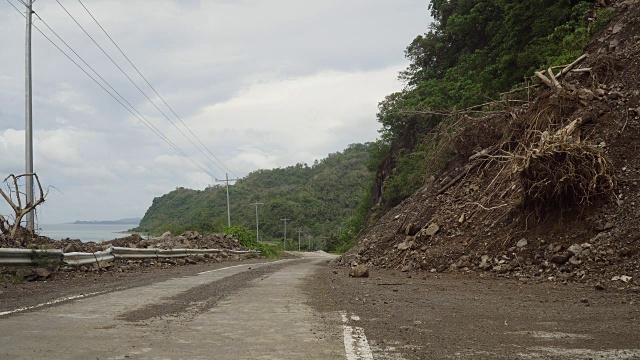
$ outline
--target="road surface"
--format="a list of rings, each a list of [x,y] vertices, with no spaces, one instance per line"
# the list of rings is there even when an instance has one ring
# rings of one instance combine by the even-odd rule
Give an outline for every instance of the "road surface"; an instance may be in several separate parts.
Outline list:
[[[526,284],[511,280],[482,278],[476,275],[431,274],[373,270],[370,278],[348,278],[346,269],[326,266],[332,255],[306,252],[299,258],[190,266],[111,278],[96,274],[69,282],[29,283],[21,287],[0,291],[0,359],[345,359],[349,360],[396,359],[640,359],[640,296],[636,293],[623,293],[612,290],[600,291],[578,285],[548,283]]]

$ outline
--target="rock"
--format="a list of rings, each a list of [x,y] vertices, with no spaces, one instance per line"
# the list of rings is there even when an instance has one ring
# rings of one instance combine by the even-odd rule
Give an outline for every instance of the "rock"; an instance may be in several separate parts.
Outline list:
[[[197,261],[190,257],[186,257],[185,260],[187,264],[196,264],[197,262]]]
[[[606,290],[606,286],[602,281],[598,281],[594,286],[595,289],[598,290]]]
[[[333,271],[332,269],[333,274],[338,274],[338,271],[334,269]]]
[[[39,267],[35,269],[34,273],[36,276],[38,280],[45,280],[49,278],[51,276],[52,272],[48,269],[44,267]]]
[[[583,247],[577,244],[573,244],[566,250],[569,252],[573,254],[573,256],[578,256],[582,253],[583,249]]]
[[[487,270],[490,266],[489,261],[490,263],[490,258],[488,255],[484,255],[481,257],[481,261],[479,265],[479,268],[483,270]]]
[[[614,26],[612,30],[612,33],[610,34],[616,34],[622,30],[623,26],[622,24],[618,24],[614,25]]]
[[[549,260],[550,262],[561,265],[562,264],[566,263],[572,255],[573,254],[568,251],[564,251],[553,255]]]
[[[402,267],[401,272],[406,272],[410,271],[410,267],[407,265],[406,265]]]
[[[516,245],[518,248],[522,248],[528,245],[528,243],[527,239],[523,238],[519,240]]]
[[[440,228],[438,224],[434,223],[432,223],[426,228],[422,230],[422,233],[427,236],[432,236],[439,232]]]
[[[135,243],[130,243],[129,242],[128,247],[133,249],[138,248],[138,245]]]
[[[619,40],[617,39],[613,39],[609,44],[609,50],[611,51],[615,50],[615,49],[619,44]]]
[[[164,240],[165,240],[171,237],[171,235],[172,235],[170,231],[168,231],[164,233],[159,237]]]
[[[409,249],[413,246],[414,242],[410,240],[409,241],[405,240],[405,241],[397,245],[397,248],[400,250],[405,250]]]
[[[73,243],[69,243],[64,249],[63,252],[66,253],[74,252],[78,252],[77,248],[76,247]]]
[[[459,223],[464,223],[466,219],[465,214],[463,213],[458,220]]]
[[[181,258],[179,258],[175,260],[177,266],[178,265],[184,265],[186,264],[186,260]]]
[[[625,283],[627,283],[631,281],[632,279],[632,277],[624,275],[620,275],[622,276],[615,276],[610,280],[615,281],[621,281]]]
[[[358,278],[365,277],[369,277],[369,270],[366,266],[362,265],[359,265],[352,268],[351,269],[349,273],[349,277],[354,277]]]
[[[93,263],[93,268],[94,270],[107,269],[111,267],[113,263],[105,261],[99,261],[101,262]]]

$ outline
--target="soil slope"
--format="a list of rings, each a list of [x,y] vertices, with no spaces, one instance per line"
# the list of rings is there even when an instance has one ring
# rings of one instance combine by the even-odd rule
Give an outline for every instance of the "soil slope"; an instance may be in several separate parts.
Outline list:
[[[514,278],[527,282],[553,281],[586,283],[599,289],[616,288],[638,291],[640,283],[640,159],[637,140],[640,136],[640,0],[626,0],[611,3],[613,18],[584,51],[589,56],[559,80],[561,89],[553,89],[543,84],[520,95],[521,106],[509,101],[500,113],[473,119],[470,127],[461,134],[501,140],[458,155],[439,176],[430,178],[422,189],[383,216],[373,225],[363,230],[356,245],[339,260],[344,265],[363,264],[385,268],[438,272],[465,271]]]

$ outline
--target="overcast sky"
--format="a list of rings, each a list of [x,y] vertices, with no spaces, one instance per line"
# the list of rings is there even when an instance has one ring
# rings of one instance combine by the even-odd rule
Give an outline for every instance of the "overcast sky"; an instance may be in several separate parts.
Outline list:
[[[387,94],[402,89],[396,73],[407,66],[403,50],[415,37],[429,29],[428,0],[334,0],[312,1],[288,0],[160,0],[144,1],[84,0],[84,4],[190,129],[237,176],[243,177],[252,171],[305,163],[309,164],[351,144],[376,140],[380,126],[375,119],[377,104]],[[192,164],[123,108],[34,29],[33,40],[33,82],[34,168],[44,184],[54,186],[38,214],[39,223],[46,224],[82,220],[104,220],[142,216],[154,198],[179,187],[202,189],[225,176],[152,105],[103,54],[54,0],[37,0],[34,11],[129,102],[177,146],[207,169],[209,175]],[[0,9],[0,175],[24,173],[24,18],[3,0]],[[162,109],[183,133],[191,135],[134,71],[76,0],[59,0],[149,97]],[[38,19],[34,24],[61,44]],[[9,214],[8,208],[2,204],[0,214]]]

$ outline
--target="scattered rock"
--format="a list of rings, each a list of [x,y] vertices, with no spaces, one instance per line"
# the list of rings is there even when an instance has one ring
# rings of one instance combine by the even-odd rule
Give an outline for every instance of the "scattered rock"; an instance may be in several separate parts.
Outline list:
[[[566,263],[572,255],[573,254],[568,251],[564,251],[564,252],[557,253],[552,256],[549,260],[550,262],[561,265],[562,264]]]
[[[352,268],[351,269],[349,273],[349,277],[357,277],[355,278],[369,277],[369,268],[363,265],[359,265]]]
[[[522,248],[528,245],[528,243],[527,239],[523,238],[519,240],[516,245],[518,248]]]
[[[433,223],[428,226],[428,227],[423,229],[421,232],[424,235],[428,236],[432,236],[438,233],[440,229],[439,225],[435,223]]]

